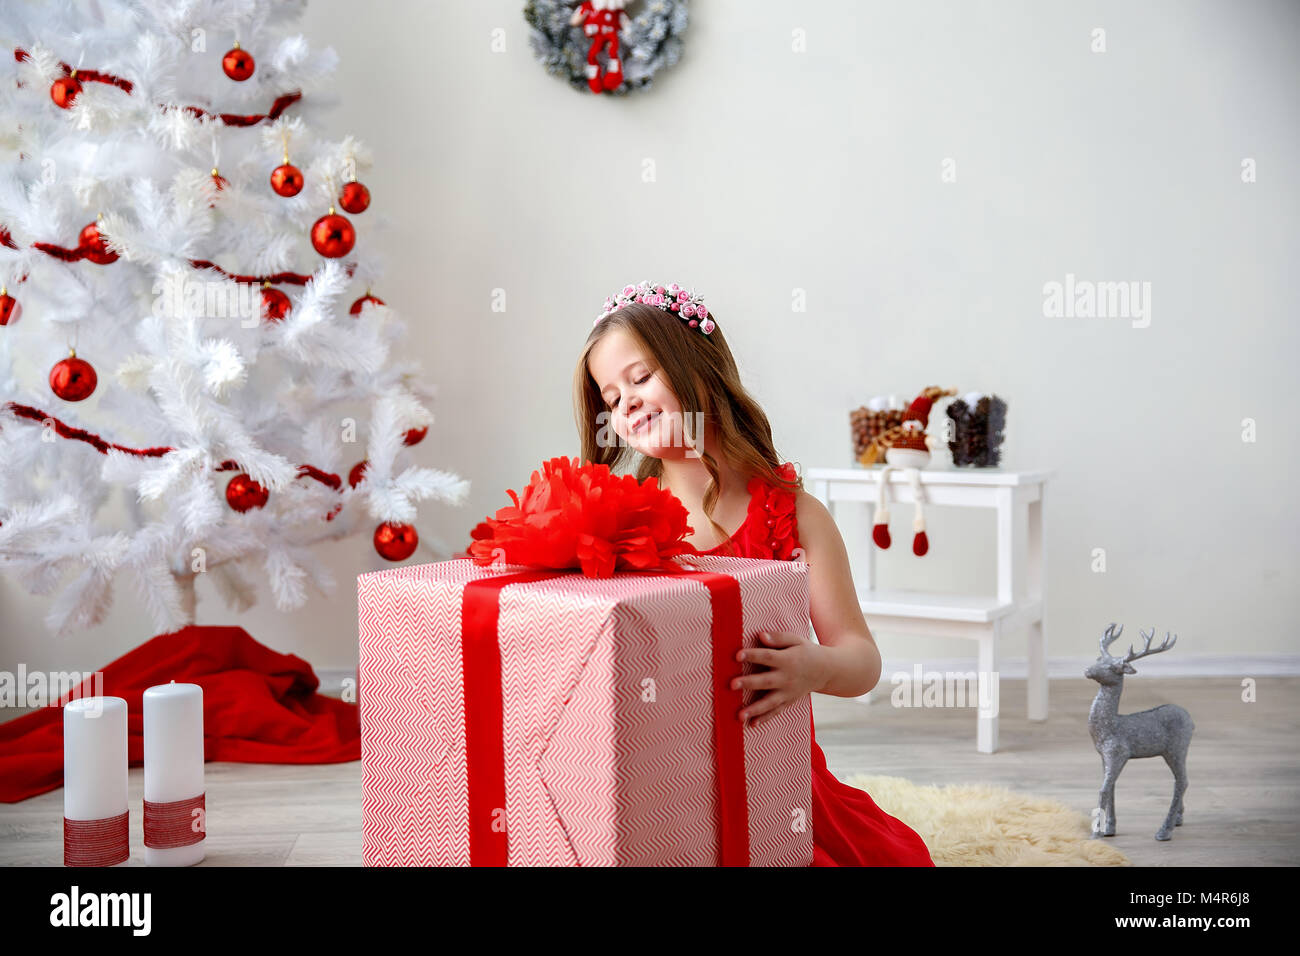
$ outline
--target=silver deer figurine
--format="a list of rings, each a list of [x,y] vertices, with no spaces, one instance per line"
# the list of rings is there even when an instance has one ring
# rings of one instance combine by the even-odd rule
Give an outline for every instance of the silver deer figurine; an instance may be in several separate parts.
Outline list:
[[[1108,650],[1122,632],[1113,622],[1100,640],[1101,657],[1085,671],[1085,676],[1101,685],[1090,709],[1089,728],[1095,746],[1103,761],[1104,776],[1099,799],[1102,819],[1094,836],[1113,836],[1115,832],[1114,788],[1117,778],[1129,759],[1162,756],[1173,772],[1175,783],[1173,799],[1167,817],[1154,838],[1160,841],[1170,840],[1174,828],[1183,823],[1183,796],[1187,786],[1186,755],[1195,727],[1188,712],[1180,706],[1167,704],[1133,714],[1119,715],[1118,708],[1125,674],[1136,674],[1131,662],[1146,656],[1162,652],[1172,647],[1177,638],[1168,635],[1160,646],[1151,648],[1155,627],[1149,634],[1142,632],[1145,647],[1138,653],[1131,647],[1124,658],[1113,657]]]

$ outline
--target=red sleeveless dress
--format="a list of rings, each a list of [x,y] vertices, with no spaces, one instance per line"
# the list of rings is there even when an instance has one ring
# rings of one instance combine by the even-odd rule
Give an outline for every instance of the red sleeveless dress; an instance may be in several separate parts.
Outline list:
[[[812,774],[812,806],[814,849],[813,866],[934,866],[928,850],[920,837],[910,827],[881,810],[866,792],[843,783],[829,772],[823,752],[817,743],[810,711]],[[735,557],[791,560],[798,546],[795,494],[755,476],[749,483],[750,502],[746,520],[728,542],[735,548]],[[783,477],[794,481],[796,474],[793,465],[787,462],[778,471]],[[723,544],[700,554],[717,555],[725,553]]]

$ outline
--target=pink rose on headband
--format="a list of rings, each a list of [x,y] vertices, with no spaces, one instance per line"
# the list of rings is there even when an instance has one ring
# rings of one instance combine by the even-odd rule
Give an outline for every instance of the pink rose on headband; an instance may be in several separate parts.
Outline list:
[[[684,290],[682,290],[677,293],[677,301],[683,303],[689,301],[689,294]]]
[[[703,319],[708,316],[708,312],[706,308],[703,304],[698,304],[696,307],[696,314],[698,318]]]
[[[689,318],[695,315],[695,306],[688,302],[681,307],[681,314]]]
[[[700,329],[706,334],[711,333],[716,327],[715,323],[707,319],[700,325]]]
[[[622,293],[624,297],[630,297],[634,295],[637,291],[634,286],[629,285],[625,287]]]

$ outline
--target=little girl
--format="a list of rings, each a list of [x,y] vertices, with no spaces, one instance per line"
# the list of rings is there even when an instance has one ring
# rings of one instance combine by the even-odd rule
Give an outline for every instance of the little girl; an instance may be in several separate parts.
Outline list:
[[[687,540],[699,553],[782,560],[804,560],[809,566],[810,612],[818,643],[796,633],[764,634],[765,647],[742,650],[737,659],[767,666],[766,671],[734,679],[732,687],[765,691],[740,714],[755,724],[812,691],[850,698],[870,691],[881,677],[881,658],[858,604],[843,541],[827,509],[803,489],[791,463],[783,463],[774,450],[769,420],[741,383],[735,362],[715,318],[699,298],[676,286],[639,284],[608,298],[583,349],[574,380],[583,459],[616,467],[639,451],[638,480],[654,476],[686,506],[695,535]],[[813,865],[934,865],[923,842],[911,828],[882,811],[866,792],[846,785],[831,775],[814,735],[812,743]],[[703,421],[703,435],[691,424]]]

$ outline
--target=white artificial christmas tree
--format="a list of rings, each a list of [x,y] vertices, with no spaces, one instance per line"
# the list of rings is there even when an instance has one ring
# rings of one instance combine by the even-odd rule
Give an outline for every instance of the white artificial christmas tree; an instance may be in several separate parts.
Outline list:
[[[413,550],[417,500],[463,501],[469,485],[453,473],[402,463],[432,421],[432,394],[401,350],[407,328],[370,290],[379,276],[369,254],[365,189],[354,182],[371,167],[371,155],[360,141],[322,138],[320,84],[335,68],[333,50],[313,52],[295,27],[304,6],[297,2],[21,2],[7,0],[0,30],[0,286],[0,569],[37,594],[58,592],[46,620],[56,633],[89,627],[103,619],[120,572],[134,580],[157,633],[194,623],[194,577],[206,573],[236,610],[252,604],[256,582],[264,578],[282,610],[305,603],[308,581],[327,592],[333,581],[312,555],[313,543],[362,531],[394,560]]]

